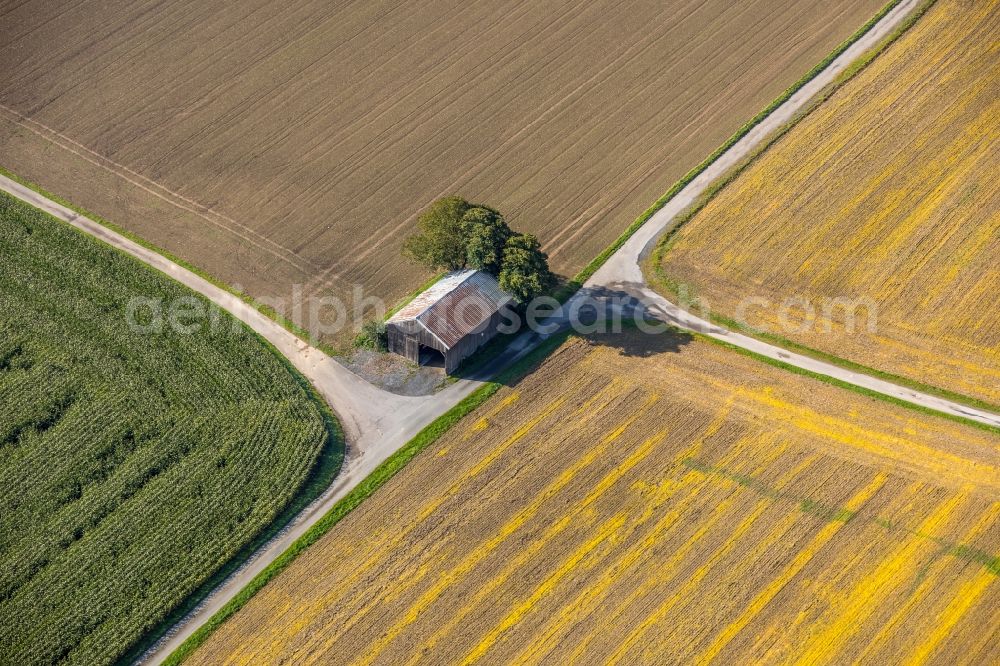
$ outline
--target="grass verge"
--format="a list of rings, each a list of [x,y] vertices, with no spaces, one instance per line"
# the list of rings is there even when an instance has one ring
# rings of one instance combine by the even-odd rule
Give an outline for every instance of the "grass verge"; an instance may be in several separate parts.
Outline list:
[[[316,404],[322,416],[327,432],[327,442],[309,474],[284,510],[263,530],[251,541],[238,551],[236,555],[190,595],[161,622],[149,632],[116,662],[116,666],[127,666],[134,663],[172,628],[195,608],[232,574],[240,568],[261,548],[284,528],[331,485],[342,467],[346,450],[346,440],[342,427],[327,403],[303,374],[268,341],[247,326],[250,332],[279,359],[292,375],[295,380]]]
[[[553,350],[565,340],[567,333],[549,338],[493,380],[484,384],[425,428],[406,444],[388,458],[334,506],[315,524],[269,565],[166,658],[164,666],[174,666],[181,663],[204,643],[218,627],[245,605],[256,593],[285,569],[307,548],[314,543],[403,468],[413,458],[437,440],[456,423],[481,405],[503,386],[514,382],[534,369]]]
[[[817,380],[827,384],[923,414],[929,416],[946,419],[960,424],[974,427],[996,435],[1000,435],[1000,427],[994,426],[949,413],[942,412],[872,390],[822,374],[818,373],[775,359],[760,354],[728,342],[695,332],[696,339],[707,341],[774,367]]]
[[[736,143],[744,137],[776,109],[812,80],[832,62],[866,34],[877,23],[898,5],[903,0],[892,0],[867,22],[773,101],[741,127],[710,155],[676,182],[629,226],[619,237],[570,280],[558,288],[553,295],[562,303],[574,293],[657,212],[662,208],[678,193]]]
[[[329,486],[341,469],[346,449],[344,433],[339,422],[326,402],[302,373],[274,346],[250,327],[240,322],[244,334],[251,336],[286,369],[290,376],[316,408],[322,421],[325,437],[319,452],[310,469],[291,489],[293,491],[271,520],[247,535],[248,541],[206,578],[204,582],[183,598],[159,620],[154,623],[130,645],[122,643],[126,650],[115,663],[130,664],[233,572],[243,565],[259,548],[281,530],[311,502]],[[74,236],[78,235],[84,242],[99,245],[110,253],[124,257],[138,272],[158,275],[184,292],[194,295],[208,307],[215,307],[203,296],[178,283],[172,276],[164,274],[119,248],[108,245],[61,219],[3,192],[2,197],[16,201],[25,208],[29,208]],[[226,317],[236,319],[227,311]]]
[[[978,409],[1000,413],[1000,406],[911,379],[873,368],[818,350],[800,344],[769,332],[757,330],[721,315],[711,316],[713,322],[732,330],[737,330],[756,338],[782,347],[794,352],[850,370],[867,375],[910,389]]]
[[[667,274],[662,267],[664,258],[673,246],[679,230],[693,219],[699,212],[744,171],[772,147],[799,122],[819,106],[882,53],[897,39],[908,30],[926,13],[937,0],[925,0],[902,23],[875,46],[853,63],[833,82],[811,101],[809,105],[775,132],[750,155],[716,180],[694,204],[678,214],[669,230],[665,233],[647,263],[645,273],[651,285],[677,298],[680,285]],[[978,399],[860,364],[792,341],[779,335],[759,330],[714,312],[709,314],[709,319],[716,324],[782,347],[803,355],[921,392],[974,408],[1000,413],[1000,407]]]
[[[312,338],[308,332],[267,305],[259,303],[251,296],[236,289],[199,268],[164,249],[155,245],[106,219],[68,201],[46,190],[37,184],[21,177],[0,165],[0,174],[75,212],[92,220],[114,232],[145,248],[161,255],[219,288],[239,298],[262,314],[273,320],[290,332],[313,346],[332,356],[341,356],[343,352]]]

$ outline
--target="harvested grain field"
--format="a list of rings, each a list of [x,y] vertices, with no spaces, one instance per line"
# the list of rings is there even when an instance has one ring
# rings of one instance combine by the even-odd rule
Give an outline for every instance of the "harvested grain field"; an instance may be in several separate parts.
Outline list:
[[[1000,192],[995,183],[1000,163],[1000,99],[996,91],[1000,68],[1000,1],[939,0],[910,32],[767,151],[678,232],[660,266],[674,284],[686,284],[716,312],[736,319],[747,296],[766,298],[772,306],[747,308],[746,323],[808,346],[876,369],[1000,405],[1000,241]],[[859,305],[853,330],[845,308],[833,307],[829,318],[820,315],[837,297]],[[790,311],[775,307],[790,297],[797,299]],[[806,302],[821,316],[811,321]]]
[[[754,0],[737,4],[724,0],[677,0],[623,4],[607,1],[461,3],[451,0],[418,3],[302,0],[211,3],[141,0],[109,10],[104,2],[0,1],[0,164],[258,297],[288,298],[295,283],[307,294],[335,294],[352,303],[354,283],[392,303],[428,279],[425,271],[399,260],[399,247],[420,209],[442,194],[456,193],[503,209],[516,227],[540,236],[556,270],[571,275],[605,247],[671,184],[876,12],[884,0]]]
[[[995,612],[1000,595],[1000,437],[880,402],[769,366],[680,333],[649,337],[633,332],[608,338],[570,339],[529,376],[500,392],[424,452],[302,555],[217,631],[191,660],[196,664],[251,663],[510,663],[719,663],[848,661],[860,657],[875,663],[927,657],[938,663],[995,663],[1000,656],[1000,619]]]

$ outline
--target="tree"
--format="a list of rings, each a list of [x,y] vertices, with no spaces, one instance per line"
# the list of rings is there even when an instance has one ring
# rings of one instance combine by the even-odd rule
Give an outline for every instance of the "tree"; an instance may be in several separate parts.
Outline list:
[[[501,270],[505,246],[513,233],[500,213],[493,209],[483,206],[474,206],[465,212],[462,222],[466,248],[466,262],[469,267],[488,272],[494,276],[498,276]]]
[[[419,232],[404,240],[403,251],[404,255],[433,270],[458,270],[466,266],[466,243],[463,228],[463,217],[470,208],[470,204],[460,197],[450,196],[435,201],[418,219]]]
[[[499,287],[511,294],[523,304],[528,302],[551,287],[553,278],[548,266],[547,255],[540,249],[540,244],[535,236],[528,234],[518,234],[510,237],[505,245],[502,266],[499,276]]]
[[[548,259],[535,236],[528,234],[516,234],[510,229],[501,213],[487,206],[471,204],[456,195],[436,200],[418,219],[418,232],[404,241],[403,250],[404,255],[433,270],[457,270],[467,267],[488,272],[497,277],[501,288],[514,296],[523,304],[552,287],[554,280],[548,266]]]

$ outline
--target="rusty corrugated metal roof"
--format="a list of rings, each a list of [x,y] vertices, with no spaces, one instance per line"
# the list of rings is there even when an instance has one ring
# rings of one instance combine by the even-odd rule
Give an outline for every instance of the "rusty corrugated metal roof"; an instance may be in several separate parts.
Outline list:
[[[397,323],[405,321],[417,321],[447,348],[452,348],[465,336],[474,332],[505,305],[513,301],[513,297],[501,290],[495,277],[485,272],[472,270],[463,270],[448,274],[417,297],[389,319],[389,323]]]

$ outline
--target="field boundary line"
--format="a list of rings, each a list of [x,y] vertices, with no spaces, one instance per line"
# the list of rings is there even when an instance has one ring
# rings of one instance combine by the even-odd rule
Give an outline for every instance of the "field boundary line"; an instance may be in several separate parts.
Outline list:
[[[115,233],[146,249],[156,253],[207,281],[214,286],[231,294],[275,322],[300,339],[332,356],[342,356],[341,352],[312,338],[307,331],[279,313],[271,307],[257,302],[252,296],[235,288],[198,267],[166,250],[90,211],[46,190],[40,185],[18,175],[0,164],[0,175],[5,177],[70,210],[97,223]]]
[[[237,323],[287,370],[295,384],[301,388],[307,399],[315,405],[323,422],[325,440],[316,459],[282,508],[227,560],[220,564],[202,583],[157,621],[154,629],[138,638],[118,659],[118,663],[130,663],[192,609],[222,581],[252,558],[260,547],[291,524],[298,514],[323,494],[340,472],[345,460],[346,448],[345,434],[338,419],[327,402],[298,368],[266,338],[227,310],[220,315],[230,320],[229,324]],[[83,238],[88,243],[94,243],[126,258],[138,270],[161,275],[167,280],[185,290],[207,306],[212,306],[208,298],[140,259],[81,230],[52,214],[0,189],[0,196],[22,203]]]
[[[423,429],[412,439],[383,462],[348,494],[340,500],[315,524],[189,637],[161,663],[165,666],[176,666],[193,654],[221,625],[244,606],[261,589],[291,564],[300,554],[317,541],[366,499],[398,473],[413,458],[439,439],[454,425],[485,402],[504,386],[512,384],[535,369],[544,359],[568,337],[568,332],[550,337],[491,381],[485,383]]]
[[[716,180],[695,203],[675,217],[670,228],[664,232],[648,261],[645,272],[651,283],[677,298],[678,294],[675,281],[667,275],[660,263],[672,247],[678,232],[693,219],[748,168],[762,157],[799,123],[819,107],[887,49],[928,11],[938,0],[924,0],[898,28],[856,62],[788,122],[775,132],[749,155]],[[1000,406],[989,402],[871,367],[795,342],[777,334],[756,330],[718,313],[712,312],[707,318],[714,324],[752,336],[765,342],[772,343],[797,353],[911,389],[985,411],[1000,413]]]

